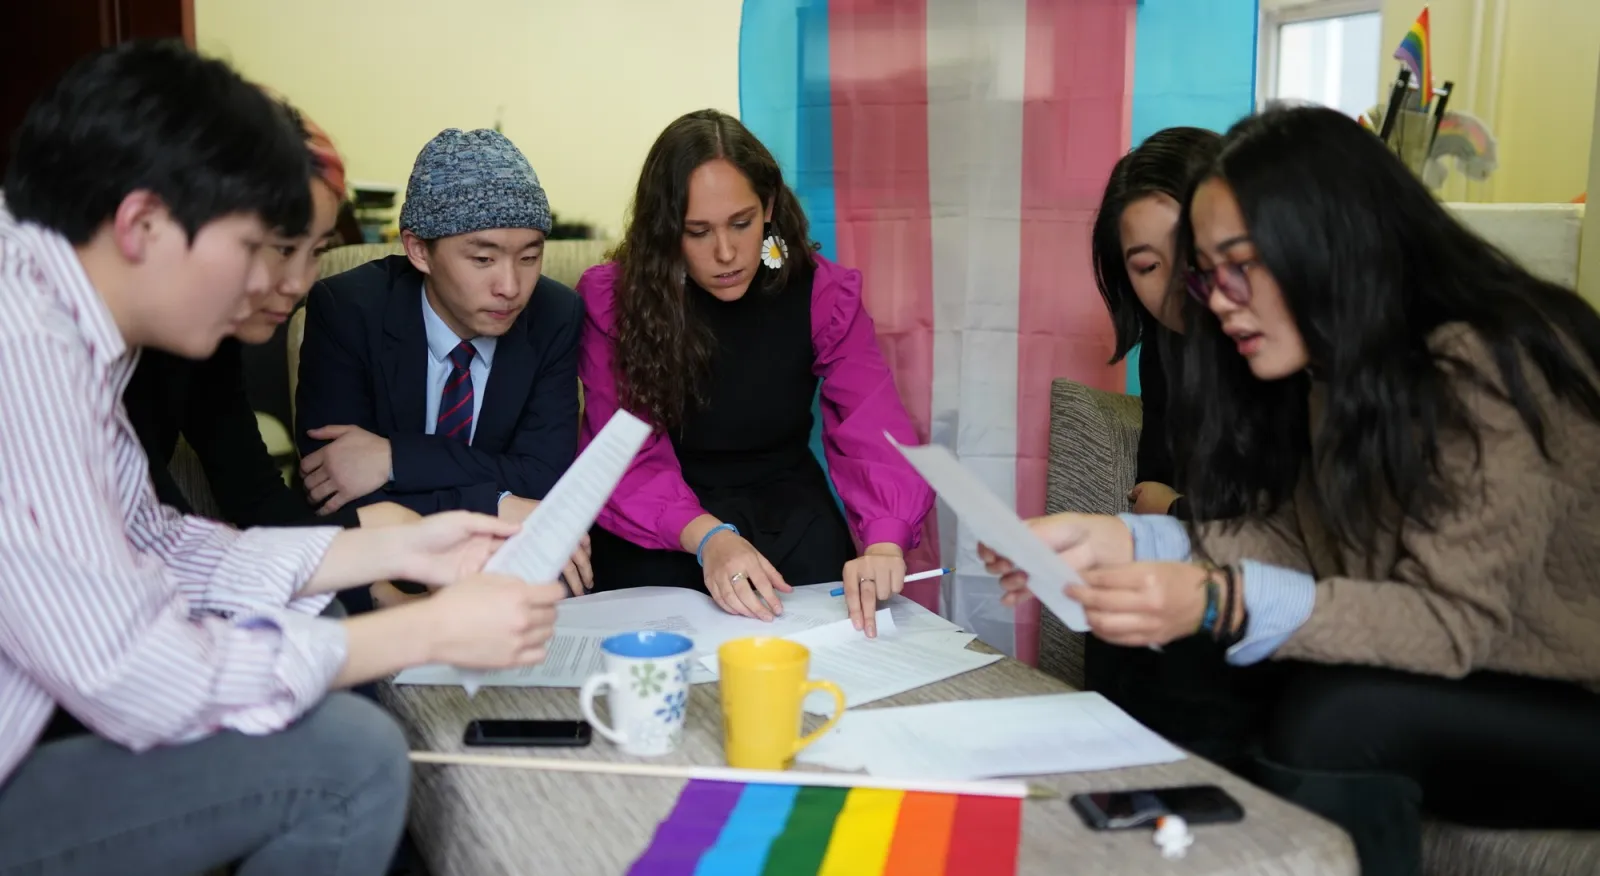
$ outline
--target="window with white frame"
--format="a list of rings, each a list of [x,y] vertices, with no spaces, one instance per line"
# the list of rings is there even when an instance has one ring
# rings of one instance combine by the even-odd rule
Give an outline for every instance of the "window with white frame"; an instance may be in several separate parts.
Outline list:
[[[1262,17],[1258,53],[1258,97],[1261,104],[1276,100],[1306,101],[1332,107],[1356,118],[1378,102],[1381,61],[1381,3],[1374,0],[1316,0],[1296,3],[1291,0],[1262,0]]]

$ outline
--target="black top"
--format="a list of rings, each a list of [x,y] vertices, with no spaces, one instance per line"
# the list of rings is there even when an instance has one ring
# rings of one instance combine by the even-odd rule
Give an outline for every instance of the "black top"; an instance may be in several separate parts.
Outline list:
[[[583,304],[574,291],[549,277],[540,278],[525,309],[497,343],[471,443],[425,432],[428,349],[422,310],[423,275],[403,256],[389,256],[319,282],[309,295],[297,393],[296,440],[304,456],[326,443],[310,439],[306,431],[326,425],[355,425],[390,441],[394,481],[356,502],[394,501],[423,514],[459,509],[495,514],[501,491],[541,500],[576,457],[578,434],[577,343],[583,321]]]
[[[711,328],[716,344],[704,388],[707,405],[690,410],[681,427],[669,434],[686,482],[711,514],[735,523],[792,584],[814,583],[836,579],[843,564],[855,556],[854,546],[823,471],[810,447],[814,401],[821,381],[814,372],[816,353],[812,333],[813,272],[794,269],[786,286],[772,293],[761,290],[769,272],[764,268],[755,276],[750,293],[727,303],[696,287],[686,295],[693,315]]]
[[[1167,433],[1166,410],[1168,399],[1167,379],[1162,363],[1158,333],[1167,333],[1152,320],[1147,320],[1144,326],[1138,368],[1143,419],[1137,452],[1136,482],[1154,481],[1174,487],[1175,468]]]
[[[241,343],[227,338],[209,360],[191,361],[146,348],[123,396],[130,421],[143,446],[158,500],[185,514],[195,513],[168,469],[181,434],[197,455],[225,522],[241,528],[255,526],[358,525],[355,509],[348,507],[326,517],[318,517],[301,493],[287,485],[262,440],[244,381]]]
[[[762,267],[747,294],[728,303],[691,284],[686,297],[694,317],[710,328],[716,342],[703,388],[707,403],[690,409],[680,427],[667,432],[686,482],[707,512],[735,526],[791,585],[836,581],[844,564],[856,556],[854,542],[821,466],[810,448],[814,402],[819,388],[811,316],[813,273],[796,269],[783,289],[768,293],[760,288],[769,273]],[[703,588],[702,574],[692,554],[643,549],[596,527],[593,558],[598,590],[647,584]]]
[[[1170,352],[1177,352],[1181,338],[1149,318],[1143,325],[1139,367],[1141,400],[1143,415],[1136,462],[1136,482],[1154,481],[1178,489],[1175,480],[1177,476],[1167,418],[1169,396],[1167,372],[1163,364],[1162,348],[1165,344]],[[1188,518],[1188,503],[1181,495],[1168,509],[1167,513],[1184,519]]]

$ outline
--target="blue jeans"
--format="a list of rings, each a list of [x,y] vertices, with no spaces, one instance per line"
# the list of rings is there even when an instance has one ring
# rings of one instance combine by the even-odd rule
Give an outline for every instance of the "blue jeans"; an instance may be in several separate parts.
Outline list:
[[[366,876],[384,873],[403,830],[410,779],[406,740],[394,721],[371,701],[338,692],[282,732],[263,737],[223,732],[190,744],[158,748],[139,755],[95,735],[79,735],[39,744],[0,789],[0,873],[5,876],[131,873],[190,874],[237,862],[239,876]]]

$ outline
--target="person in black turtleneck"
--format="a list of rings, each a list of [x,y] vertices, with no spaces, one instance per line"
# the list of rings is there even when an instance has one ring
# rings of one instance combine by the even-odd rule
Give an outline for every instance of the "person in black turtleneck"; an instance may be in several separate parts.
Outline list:
[[[1187,267],[1174,264],[1181,205],[1196,177],[1216,157],[1221,144],[1217,133],[1195,128],[1169,128],[1154,134],[1115,164],[1091,233],[1096,283],[1109,309],[1116,335],[1115,363],[1139,345],[1139,373],[1143,420],[1137,456],[1136,483],[1128,497],[1134,513],[1187,516],[1187,504],[1172,486],[1179,478],[1174,437],[1182,439],[1181,425],[1168,421],[1168,364],[1180,361],[1182,322],[1177,297],[1167,292]],[[1244,765],[1269,709],[1276,700],[1282,668],[1269,664],[1243,668],[1228,666],[1210,636],[1196,636],[1173,642],[1163,651],[1112,645],[1090,635],[1085,644],[1085,687],[1101,693],[1146,725],[1172,741],[1233,769]]]

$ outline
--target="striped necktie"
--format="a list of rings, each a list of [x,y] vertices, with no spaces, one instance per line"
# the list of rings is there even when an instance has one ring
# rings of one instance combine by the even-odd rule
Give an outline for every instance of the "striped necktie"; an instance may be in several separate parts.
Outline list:
[[[474,390],[469,366],[475,354],[475,349],[468,341],[463,341],[448,354],[452,367],[441,395],[434,434],[458,439],[470,444],[474,410]]]

